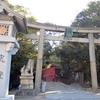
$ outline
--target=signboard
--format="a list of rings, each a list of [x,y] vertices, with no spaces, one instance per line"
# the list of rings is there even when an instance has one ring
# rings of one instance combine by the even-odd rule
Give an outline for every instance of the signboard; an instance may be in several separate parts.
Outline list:
[[[68,39],[68,40],[72,39],[72,37],[73,33],[72,28],[68,27],[66,29],[65,27],[64,39]]]

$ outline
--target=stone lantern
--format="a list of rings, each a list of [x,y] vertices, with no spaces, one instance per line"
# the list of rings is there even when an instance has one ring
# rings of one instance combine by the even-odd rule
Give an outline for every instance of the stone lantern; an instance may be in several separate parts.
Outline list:
[[[12,55],[16,54],[17,50],[18,52],[19,44],[16,39],[16,33],[19,32],[27,33],[27,28],[25,20],[25,18],[21,15],[15,12],[8,7],[6,3],[0,0],[0,100],[14,100],[14,95],[8,95],[9,85],[10,69],[11,65],[11,61]]]

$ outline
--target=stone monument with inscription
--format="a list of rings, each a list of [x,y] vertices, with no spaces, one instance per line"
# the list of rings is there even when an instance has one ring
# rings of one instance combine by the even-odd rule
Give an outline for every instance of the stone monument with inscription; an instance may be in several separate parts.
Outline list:
[[[14,100],[14,95],[8,95],[9,87],[9,79],[10,75],[11,61],[12,55],[16,54],[17,50],[18,52],[19,45],[18,41],[16,39],[16,33],[19,32],[27,33],[27,27],[25,23],[25,18],[19,14],[17,13],[16,13],[8,7],[7,3],[5,3],[5,1],[0,0],[0,100]]]

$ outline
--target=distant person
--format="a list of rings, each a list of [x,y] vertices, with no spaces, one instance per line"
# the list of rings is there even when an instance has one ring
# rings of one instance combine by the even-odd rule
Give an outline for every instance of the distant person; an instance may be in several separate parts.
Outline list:
[[[19,81],[17,79],[14,83],[15,90],[18,90],[19,88]]]
[[[91,82],[87,81],[85,83],[85,88],[90,88],[90,83]]]
[[[75,73],[75,85],[79,80],[79,74],[77,73]]]

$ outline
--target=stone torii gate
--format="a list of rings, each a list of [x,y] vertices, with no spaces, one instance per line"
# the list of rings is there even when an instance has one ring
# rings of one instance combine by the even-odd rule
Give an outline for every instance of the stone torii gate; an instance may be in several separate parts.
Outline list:
[[[37,39],[39,41],[38,48],[38,54],[37,63],[36,70],[36,74],[35,89],[36,87],[37,91],[40,91],[41,79],[42,68],[43,56],[43,50],[44,40],[60,41],[74,42],[89,43],[89,50],[90,62],[91,74],[92,84],[92,88],[93,90],[97,90],[98,86],[97,77],[96,62],[95,53],[94,43],[100,43],[100,40],[98,39],[94,39],[94,38],[93,34],[95,33],[99,34],[97,33],[100,33],[100,28],[85,28],[77,27],[73,27],[73,33],[75,32],[80,33],[84,33],[88,34],[88,38],[72,38],[72,40],[67,40],[62,37],[56,36],[45,36],[45,31],[51,31],[60,32],[64,32],[66,27],[64,26],[51,25],[47,25],[42,23],[32,22],[27,22],[27,26],[35,29],[39,29],[40,31],[40,35],[26,35],[26,38],[29,39]]]

